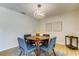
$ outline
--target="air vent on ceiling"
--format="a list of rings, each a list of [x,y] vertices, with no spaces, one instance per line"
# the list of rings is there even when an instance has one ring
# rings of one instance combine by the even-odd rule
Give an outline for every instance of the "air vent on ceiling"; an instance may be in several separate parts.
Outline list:
[[[24,12],[22,12],[20,13],[26,15],[26,13]]]

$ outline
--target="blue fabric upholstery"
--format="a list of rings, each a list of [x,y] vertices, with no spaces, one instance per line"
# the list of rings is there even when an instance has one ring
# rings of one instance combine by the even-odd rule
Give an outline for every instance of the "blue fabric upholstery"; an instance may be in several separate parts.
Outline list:
[[[25,54],[26,55],[27,55],[35,50],[36,47],[33,45],[28,44],[26,43],[28,42],[23,39],[19,37],[18,36],[17,40],[18,38],[19,48],[21,48]]]
[[[41,50],[48,52],[49,52],[53,51],[51,50],[54,49],[56,41],[56,37],[53,38],[52,37],[48,44],[48,46],[43,46],[45,45],[40,46]]]

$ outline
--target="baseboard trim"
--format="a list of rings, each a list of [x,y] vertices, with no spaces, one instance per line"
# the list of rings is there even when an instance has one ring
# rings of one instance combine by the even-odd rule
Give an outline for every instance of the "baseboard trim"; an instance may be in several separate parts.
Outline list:
[[[63,42],[55,42],[58,44],[65,45],[65,43]]]
[[[15,46],[4,49],[0,50],[0,52],[4,51],[15,48],[16,47],[18,47],[18,45]]]
[[[58,44],[65,45],[65,43],[63,42],[55,42]],[[79,46],[78,47],[79,49]]]

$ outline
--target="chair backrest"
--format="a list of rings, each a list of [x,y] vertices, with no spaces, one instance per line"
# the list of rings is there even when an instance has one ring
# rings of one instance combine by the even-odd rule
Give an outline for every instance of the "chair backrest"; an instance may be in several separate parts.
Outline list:
[[[26,40],[28,39],[26,38],[31,36],[31,34],[25,34],[24,37],[25,41]]]
[[[17,39],[19,44],[19,48],[20,48],[27,52],[27,45],[25,40],[19,37]]]
[[[50,37],[50,35],[48,34],[43,34],[43,36]]]
[[[36,36],[40,36],[40,33],[36,33]]]
[[[52,37],[48,44],[48,50],[51,51],[53,51],[51,50],[55,47],[56,41],[56,37],[53,38]]]

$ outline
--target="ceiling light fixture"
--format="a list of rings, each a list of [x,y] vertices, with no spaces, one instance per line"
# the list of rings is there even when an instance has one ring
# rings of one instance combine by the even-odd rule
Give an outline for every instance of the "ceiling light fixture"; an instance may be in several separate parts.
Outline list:
[[[46,15],[45,14],[41,9],[42,5],[40,3],[39,5],[38,3],[37,8],[34,13],[34,16],[37,18],[42,18]]]

